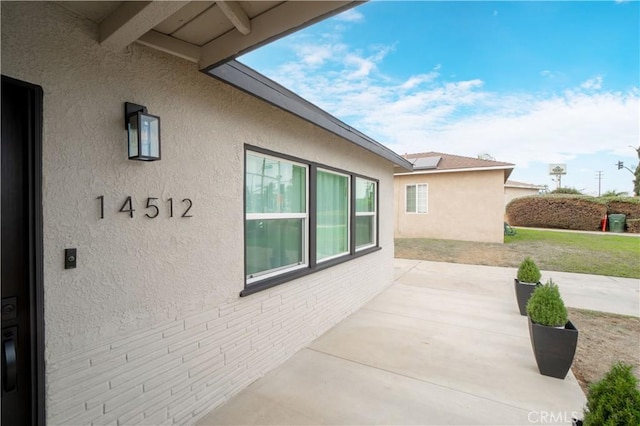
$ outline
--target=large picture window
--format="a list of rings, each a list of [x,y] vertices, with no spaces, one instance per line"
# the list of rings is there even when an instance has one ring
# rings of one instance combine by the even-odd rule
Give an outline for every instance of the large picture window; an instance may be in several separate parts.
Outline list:
[[[246,284],[243,296],[334,265],[379,249],[377,236],[378,216],[377,181],[350,173],[257,148],[247,149],[245,159],[245,266]]]
[[[376,182],[369,180],[357,177],[355,181],[355,200],[356,198],[355,228],[356,250],[361,250],[376,245],[377,217],[377,201],[376,197],[377,191],[376,186]]]
[[[246,272],[248,281],[267,275],[306,266],[308,261],[306,245],[308,240],[307,183],[308,166],[266,156],[248,153],[246,157],[246,186],[245,190],[246,216],[245,241],[247,256]]]
[[[405,209],[406,213],[417,213],[424,214],[428,213],[428,184],[412,184],[410,185],[406,185],[406,197],[405,195],[406,208]]]

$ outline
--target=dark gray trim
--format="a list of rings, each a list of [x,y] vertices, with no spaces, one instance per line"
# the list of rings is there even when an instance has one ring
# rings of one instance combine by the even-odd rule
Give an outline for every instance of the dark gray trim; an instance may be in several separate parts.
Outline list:
[[[215,68],[210,69],[204,72],[217,79],[235,87],[270,104],[299,117],[389,161],[396,166],[410,172],[414,171],[412,163],[400,156],[383,145],[348,125],[340,120],[265,76],[239,62],[234,60]]]
[[[308,206],[309,210],[308,214],[309,220],[309,255],[308,263],[309,268],[313,269],[317,267],[317,214],[311,212],[317,212],[317,170],[318,168],[316,164],[310,164],[309,169],[309,183]]]
[[[32,399],[31,403],[32,417],[32,425],[45,426],[45,367],[44,354],[45,348],[44,341],[44,295],[43,240],[42,178],[43,174],[42,165],[43,97],[43,87],[2,75],[2,82],[22,87],[28,90],[30,95],[28,108],[30,113],[28,128],[30,143],[28,149],[28,192],[27,197],[29,216],[28,220],[29,232],[29,268],[31,272],[29,276],[31,321],[31,344],[35,353],[31,363],[32,372],[31,379]]]
[[[349,239],[351,243],[349,248],[350,250],[350,255],[352,256],[356,254],[356,205],[357,201],[355,196],[356,192],[356,176],[352,174],[350,181],[351,204],[349,214],[350,218],[349,218],[351,225],[349,231]]]
[[[248,285],[239,293],[240,297],[244,297],[276,286],[320,271],[336,265],[344,263],[373,252],[380,251],[382,247],[373,247],[358,252],[353,255],[348,255],[325,262],[316,265],[313,269],[307,268],[295,271],[258,282],[254,284]]]
[[[36,361],[35,390],[36,398],[34,402],[36,415],[36,424],[42,426],[46,424],[45,407],[45,365],[44,354],[45,350],[44,299],[43,233],[43,202],[42,188],[43,174],[42,161],[43,157],[42,150],[43,114],[43,87],[33,85],[33,101],[34,121],[32,127],[33,133],[33,152],[32,156],[33,174],[33,179],[30,198],[32,203],[33,221],[33,241],[34,247],[32,253],[35,272],[32,283],[34,294],[34,310]]]
[[[247,296],[328,268],[380,250],[378,233],[380,219],[379,204],[376,205],[376,245],[356,252],[355,243],[355,178],[358,177],[376,182],[376,190],[379,191],[379,180],[366,176],[284,154],[279,153],[266,149],[246,144],[244,146],[245,166],[243,171],[245,184],[243,189],[244,205],[243,219],[244,223],[243,231],[246,235],[246,155],[248,151],[262,154],[298,163],[307,165],[309,170],[308,205],[308,224],[309,228],[308,267],[285,273],[250,284],[246,284],[246,265],[247,261],[246,236],[243,241],[244,245],[244,277],[245,287],[240,293],[240,297]],[[351,219],[350,234],[350,252],[341,256],[321,263],[317,262],[316,232],[317,218],[315,213],[317,200],[316,183],[317,168],[330,170],[350,176],[351,183],[350,200],[351,205],[350,214]],[[377,192],[376,199],[377,204],[379,196]]]

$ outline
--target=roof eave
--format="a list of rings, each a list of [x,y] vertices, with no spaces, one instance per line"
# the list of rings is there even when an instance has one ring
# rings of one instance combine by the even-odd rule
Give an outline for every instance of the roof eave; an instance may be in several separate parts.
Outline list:
[[[466,168],[444,169],[418,170],[411,172],[407,172],[397,173],[394,175],[405,175],[428,174],[448,173],[459,172],[468,172],[485,171],[500,170],[504,170],[505,176],[505,183],[507,178],[512,172],[516,165],[512,165],[510,166],[502,166],[480,167]]]
[[[217,79],[311,123],[385,159],[401,170],[408,171],[413,171],[413,164],[378,142],[367,136],[281,85],[243,64],[234,60],[217,67],[203,72]]]

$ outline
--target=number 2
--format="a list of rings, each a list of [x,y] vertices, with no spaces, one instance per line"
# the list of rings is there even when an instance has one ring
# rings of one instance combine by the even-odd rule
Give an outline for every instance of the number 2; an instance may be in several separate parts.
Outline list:
[[[187,198],[182,200],[183,203],[187,203],[189,204],[185,211],[184,212],[181,217],[188,218],[193,216],[187,214],[191,208],[193,204],[191,200]]]

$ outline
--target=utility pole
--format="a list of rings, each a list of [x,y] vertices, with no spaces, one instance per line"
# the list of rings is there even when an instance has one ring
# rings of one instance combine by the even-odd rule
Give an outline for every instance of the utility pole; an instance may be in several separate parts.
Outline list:
[[[596,171],[596,178],[597,178],[599,182],[598,187],[598,197],[602,196],[601,195],[601,183],[603,176],[604,171]]]

